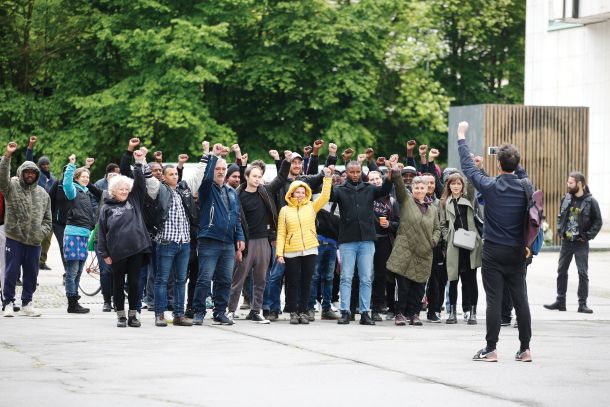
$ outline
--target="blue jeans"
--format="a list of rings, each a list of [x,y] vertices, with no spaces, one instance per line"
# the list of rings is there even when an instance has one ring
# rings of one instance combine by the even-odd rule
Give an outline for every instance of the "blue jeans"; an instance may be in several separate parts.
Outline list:
[[[198,242],[199,276],[198,276],[194,294],[193,306],[196,313],[206,313],[205,298],[211,294],[211,287],[212,279],[214,282],[214,308],[213,312],[214,316],[221,314],[226,312],[231,287],[235,256],[235,248],[233,243],[227,243],[212,239],[200,238]]]
[[[339,245],[341,260],[340,293],[341,300],[340,311],[350,311],[350,305],[352,282],[355,269],[356,261],[358,266],[358,274],[360,282],[359,289],[359,309],[361,313],[370,311],[370,305],[372,289],[372,283],[374,271],[373,263],[374,261],[375,245],[373,241],[356,242],[344,243]]]
[[[74,297],[78,296],[78,289],[81,275],[83,269],[85,265],[85,261],[73,260],[68,260],[66,263],[66,274],[65,289],[67,297]]]
[[[332,244],[321,244],[318,248],[318,254],[316,267],[312,278],[312,282],[310,292],[310,297],[308,307],[310,309],[314,309],[316,302],[318,284],[321,279],[322,285],[321,284],[322,297],[322,310],[327,311],[331,309],[332,292],[334,272],[336,263],[336,245]]]
[[[274,261],[269,271],[267,278],[267,283],[265,288],[263,305],[263,309],[279,312],[281,308],[281,304],[280,297],[282,288],[282,284],[285,271],[285,263],[277,263],[275,255],[275,248],[274,246],[272,253]]]
[[[154,295],[155,305],[155,314],[162,314],[167,308],[167,294],[168,282],[172,269],[174,269],[173,277],[174,281],[173,289],[174,293],[173,297],[174,303],[173,316],[184,316],[184,310],[185,288],[189,257],[190,257],[190,243],[162,242],[158,242],[156,247],[157,265],[157,271],[155,277]]]

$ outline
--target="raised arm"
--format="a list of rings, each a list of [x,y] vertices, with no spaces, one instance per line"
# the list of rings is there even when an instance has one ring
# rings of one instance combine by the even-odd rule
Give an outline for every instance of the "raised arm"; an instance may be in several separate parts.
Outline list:
[[[75,170],[75,163],[76,157],[73,155],[71,155],[69,164],[66,167],[65,174],[64,172],[63,188],[65,195],[68,200],[74,200],[76,196],[76,187],[75,189],[73,178]]]
[[[472,158],[471,159],[470,151],[466,142],[465,138],[468,127],[468,122],[461,122],[458,127],[458,148],[460,159],[461,168],[465,176],[472,182],[476,189],[482,192],[494,184],[494,179],[484,175],[481,170],[476,167]]]
[[[326,205],[329,201],[331,191],[332,183],[332,172],[330,168],[324,167],[325,176],[323,180],[323,185],[321,194],[313,201],[313,206],[316,213]]]
[[[10,192],[10,172],[11,158],[12,154],[16,151],[17,145],[15,142],[9,142],[8,144],[2,160],[0,163],[0,191],[6,196],[8,196]]]
[[[284,159],[281,164],[280,169],[276,176],[270,183],[266,185],[266,189],[271,193],[275,194],[279,192],[281,188],[285,183],[287,179],[289,173],[290,167],[290,162]]]

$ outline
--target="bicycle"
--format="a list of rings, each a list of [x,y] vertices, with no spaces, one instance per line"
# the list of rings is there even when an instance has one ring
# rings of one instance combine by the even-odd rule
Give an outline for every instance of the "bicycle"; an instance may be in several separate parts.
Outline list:
[[[85,265],[85,273],[81,273],[81,278],[79,284],[79,288],[84,295],[89,296],[94,296],[98,294],[101,290],[100,273],[100,269],[96,253],[95,251],[90,251],[87,259]]]

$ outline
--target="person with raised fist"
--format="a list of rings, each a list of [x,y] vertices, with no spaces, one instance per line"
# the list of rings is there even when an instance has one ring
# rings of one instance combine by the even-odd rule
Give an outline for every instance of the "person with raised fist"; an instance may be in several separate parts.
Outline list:
[[[11,179],[10,173],[11,159],[18,146],[15,142],[9,142],[6,149],[0,165],[0,192],[4,196],[5,208],[5,231],[6,237],[5,258],[6,266],[3,288],[3,304],[4,316],[9,317],[13,316],[13,305],[15,298],[15,287],[21,271],[23,271],[22,290],[21,298],[22,304],[20,315],[32,317],[37,317],[41,315],[32,305],[33,295],[36,290],[42,241],[51,233],[51,204],[49,195],[38,183],[40,175],[40,170],[32,161],[25,161],[17,170],[16,179]]]

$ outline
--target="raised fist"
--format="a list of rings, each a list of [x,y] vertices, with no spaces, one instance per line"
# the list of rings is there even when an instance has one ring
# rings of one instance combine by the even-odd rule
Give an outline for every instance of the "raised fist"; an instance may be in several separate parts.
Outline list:
[[[94,164],[95,160],[94,158],[88,157],[85,162],[85,166],[89,168]]]
[[[377,166],[382,166],[386,165],[386,158],[384,157],[378,157],[376,161]]]
[[[349,161],[352,156],[354,152],[352,148],[347,148],[349,149],[344,150],[343,155],[343,160],[345,161]]]
[[[238,144],[234,144],[231,146],[231,150],[234,152],[240,152],[241,150],[239,145]]]
[[[468,130],[469,126],[468,122],[464,121],[463,121],[458,124],[458,128],[457,132],[458,136],[458,139],[465,139],[466,134]]]
[[[160,163],[161,163],[163,159],[163,155],[162,151],[155,151],[153,155],[155,160],[156,161]]]
[[[292,153],[293,152],[289,150],[285,150],[284,152],[284,156],[286,160],[290,160]]]
[[[269,154],[275,161],[279,160],[279,154],[277,150],[269,150]]]
[[[212,152],[213,155],[220,155],[222,151],[223,146],[219,143],[215,143],[213,147]]]
[[[17,144],[14,142],[9,142],[6,149],[6,152],[10,155],[15,152],[17,148]]]
[[[241,165],[245,167],[247,165],[248,159],[248,155],[249,154],[245,153],[241,155]]]
[[[440,153],[438,149],[433,148],[433,149],[430,150],[429,155],[430,161],[432,161],[440,155]]]
[[[336,144],[334,143],[330,143],[328,147],[329,153],[329,155],[334,156],[336,156],[337,150],[338,148]]]
[[[37,137],[32,135],[31,137],[30,135],[29,141],[29,145],[32,146],[37,142]]]
[[[190,157],[186,154],[180,154],[178,157],[178,162],[179,164],[183,164],[187,162],[189,158]]]
[[[309,145],[303,148],[304,155],[307,156],[311,153],[312,149],[313,149],[311,145],[310,147]]]
[[[133,151],[140,143],[140,139],[138,138],[132,138],[129,140],[129,144],[128,149],[129,151]]]
[[[71,164],[75,164],[76,160],[76,158],[75,154],[71,154],[69,157],[69,161]]]
[[[357,156],[357,160],[359,163],[363,163],[366,159],[366,154],[360,154]]]
[[[428,146],[424,144],[419,146],[419,153],[420,155],[424,155],[426,154],[428,150]]]
[[[210,145],[208,141],[202,141],[202,146],[203,152],[204,154],[208,154],[210,150]]]
[[[374,154],[374,150],[370,147],[366,149],[365,152],[367,160],[371,160],[372,159]]]
[[[148,149],[146,147],[143,146],[139,149],[144,155],[145,158],[148,153]]]
[[[416,145],[416,141],[414,140],[409,140],[407,143],[406,147],[408,152],[412,152],[414,149]]]
[[[332,177],[333,173],[329,167],[324,167],[323,170],[324,176],[328,178],[328,177]]]
[[[145,154],[141,151],[143,150],[138,150],[134,151],[133,155],[136,162],[141,162],[144,160],[145,156]]]

